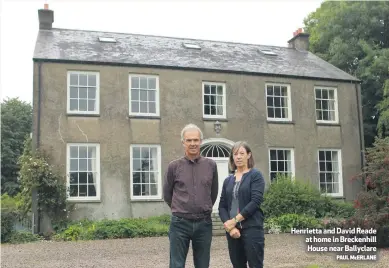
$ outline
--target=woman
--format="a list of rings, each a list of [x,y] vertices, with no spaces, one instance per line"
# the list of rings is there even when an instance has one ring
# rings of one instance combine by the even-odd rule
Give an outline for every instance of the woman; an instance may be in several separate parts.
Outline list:
[[[264,219],[264,214],[260,207],[263,201],[263,197],[265,186],[265,182],[262,173],[258,170],[254,168],[254,161],[251,149],[246,142],[237,142],[232,148],[229,161],[230,167],[235,173],[226,178],[223,185],[219,206],[219,215],[224,225],[226,233],[230,258],[232,264],[234,268],[247,268],[247,262],[250,268],[263,268],[264,252],[264,231],[263,227]]]

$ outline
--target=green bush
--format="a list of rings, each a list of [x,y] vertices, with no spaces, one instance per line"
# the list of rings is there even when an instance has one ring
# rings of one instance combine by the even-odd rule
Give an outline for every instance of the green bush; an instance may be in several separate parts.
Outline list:
[[[2,195],[1,196],[1,242],[9,242],[10,238],[12,234],[15,221],[16,221],[20,214],[18,208],[18,198],[16,197],[11,197],[6,193]]]
[[[162,236],[167,235],[169,226],[170,218],[167,214],[163,216],[147,218],[135,218],[116,220],[107,220],[95,221],[84,220],[77,223],[72,223],[63,231],[57,234],[53,238],[56,240],[75,241],[80,240],[96,240],[107,239],[128,238],[141,237]]]
[[[298,179],[292,180],[288,177],[281,176],[277,176],[276,181],[271,184],[264,196],[264,201],[261,206],[267,218],[272,218],[287,214],[296,214],[309,216],[317,218],[332,217],[347,218],[354,214],[355,210],[350,202],[336,201],[330,197],[322,195],[317,186],[304,182]]]
[[[315,218],[315,217],[305,215],[293,214],[285,214],[278,217],[276,217],[270,218],[266,220],[266,225],[264,226],[271,227],[277,226],[279,227],[281,232],[290,232],[292,227],[293,228],[299,229],[308,228],[322,228],[322,226],[320,220]]]
[[[24,243],[34,242],[37,241],[42,240],[40,236],[35,234],[30,233],[32,232],[20,231],[16,231],[12,232],[9,239],[9,243],[17,244]]]

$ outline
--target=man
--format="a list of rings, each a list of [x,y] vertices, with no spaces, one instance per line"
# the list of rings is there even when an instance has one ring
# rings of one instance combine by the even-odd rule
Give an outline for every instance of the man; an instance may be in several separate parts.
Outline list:
[[[169,235],[170,245],[170,268],[184,268],[189,247],[190,239],[192,242],[194,264],[195,268],[208,268],[210,261],[210,250],[212,238],[212,221],[211,217],[212,209],[217,197],[218,191],[218,175],[216,162],[210,159],[200,156],[200,147],[203,135],[200,129],[196,125],[190,124],[183,128],[181,135],[182,142],[186,155],[169,163],[165,176],[163,191],[165,201],[171,209],[172,213]]]

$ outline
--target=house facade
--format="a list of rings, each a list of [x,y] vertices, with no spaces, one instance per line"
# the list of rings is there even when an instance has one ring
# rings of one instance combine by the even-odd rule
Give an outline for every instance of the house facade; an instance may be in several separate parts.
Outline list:
[[[38,10],[40,25],[34,55],[33,120],[33,145],[43,149],[50,155],[52,163],[67,180],[69,200],[78,204],[72,218],[115,219],[127,217],[145,217],[170,213],[163,200],[162,185],[168,162],[184,155],[180,133],[185,124],[194,123],[202,129],[204,137],[200,153],[217,161],[220,186],[228,175],[228,152],[235,141],[244,140],[251,145],[257,168],[263,173],[268,187],[277,173],[283,173],[313,184],[326,193],[336,198],[354,199],[357,189],[348,180],[361,170],[363,145],[360,90],[360,81],[307,51],[309,45],[308,34],[298,32],[289,42],[289,47],[278,47],[154,36],[61,29],[52,28],[54,16],[52,9]],[[217,211],[218,200],[213,210]]]

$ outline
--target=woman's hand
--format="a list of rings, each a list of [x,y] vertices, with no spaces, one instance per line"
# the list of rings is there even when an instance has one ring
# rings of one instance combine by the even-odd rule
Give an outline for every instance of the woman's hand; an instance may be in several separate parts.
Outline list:
[[[229,233],[231,237],[236,239],[240,237],[240,232],[237,228],[233,228]]]
[[[232,219],[229,220],[224,223],[225,230],[226,229],[228,231],[233,229],[236,225],[236,221]]]

